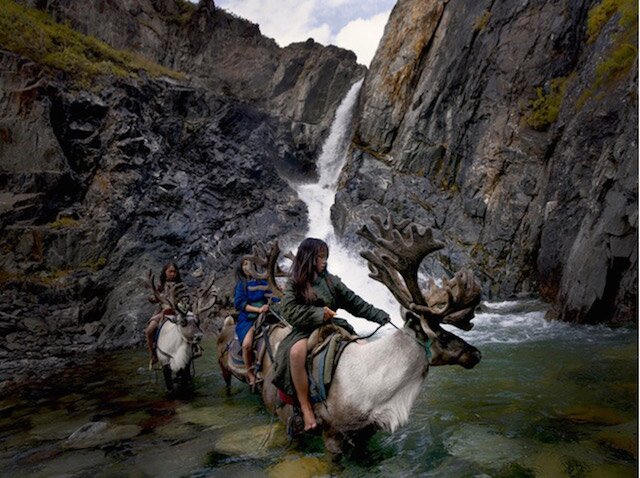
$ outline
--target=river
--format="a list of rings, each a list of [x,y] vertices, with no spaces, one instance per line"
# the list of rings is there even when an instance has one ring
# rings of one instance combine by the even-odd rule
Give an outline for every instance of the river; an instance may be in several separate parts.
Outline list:
[[[334,476],[523,477],[637,477],[637,336],[635,330],[550,323],[543,319],[544,307],[536,302],[483,303],[474,329],[463,336],[483,352],[482,362],[471,371],[456,367],[432,367],[412,411],[410,423],[393,434],[379,432],[361,453],[351,453],[335,465],[325,453],[319,437],[289,443],[283,426],[266,413],[258,397],[235,379],[228,395],[215,360],[215,343],[211,337],[205,343],[205,355],[196,362],[195,392],[191,397],[173,398],[165,396],[160,377],[145,370],[146,352],[143,348],[107,354],[85,365],[60,371],[44,384],[36,384],[0,401],[0,468],[2,476],[79,477],[271,476],[275,477]]]

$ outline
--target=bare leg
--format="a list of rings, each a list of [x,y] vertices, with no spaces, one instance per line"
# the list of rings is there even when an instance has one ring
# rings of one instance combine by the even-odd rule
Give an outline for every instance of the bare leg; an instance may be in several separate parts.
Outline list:
[[[243,360],[247,369],[247,376],[248,382],[251,386],[255,385],[256,380],[256,376],[253,370],[253,349],[252,351],[253,343],[254,329],[252,326],[247,333],[243,341],[242,346],[242,352]]]
[[[305,425],[305,431],[311,430],[317,427],[315,416],[309,398],[308,378],[305,365],[307,352],[307,339],[302,339],[293,345],[290,352],[291,374],[293,382],[301,408]]]
[[[145,334],[151,362],[154,363],[157,361],[157,357],[155,353],[153,348],[154,336],[156,331],[158,327],[159,322],[163,314],[157,314],[150,320],[145,330]]]

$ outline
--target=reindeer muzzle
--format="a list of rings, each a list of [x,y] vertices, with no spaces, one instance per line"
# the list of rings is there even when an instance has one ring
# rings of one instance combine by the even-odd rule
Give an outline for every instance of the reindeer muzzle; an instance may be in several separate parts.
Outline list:
[[[472,369],[481,361],[482,355],[480,351],[474,347],[470,346],[471,350],[466,350],[461,354],[459,364],[466,369]]]

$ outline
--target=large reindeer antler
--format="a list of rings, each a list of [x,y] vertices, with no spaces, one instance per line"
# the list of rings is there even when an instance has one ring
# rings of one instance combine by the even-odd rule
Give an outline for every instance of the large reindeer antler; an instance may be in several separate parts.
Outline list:
[[[473,325],[469,322],[473,315],[473,310],[480,300],[480,286],[470,270],[460,270],[452,280],[443,279],[441,287],[436,286],[435,281],[429,279],[429,286],[425,295],[420,289],[418,281],[418,269],[423,259],[429,254],[444,247],[442,243],[434,239],[431,228],[424,228],[407,220],[395,222],[390,213],[384,223],[380,216],[371,216],[379,231],[376,235],[365,224],[357,233],[377,247],[374,251],[365,251],[360,254],[368,261],[372,278],[386,285],[402,306],[423,316],[431,323],[449,323],[464,330],[470,329]]]
[[[152,290],[153,294],[160,304],[166,307],[185,313],[188,311],[191,305],[191,299],[187,293],[187,286],[183,283],[178,283],[166,288],[160,293],[155,283],[155,277],[151,270],[148,272],[148,283]]]
[[[197,316],[213,308],[217,301],[218,297],[218,289],[214,286],[215,280],[213,276],[205,282],[197,291],[196,296],[195,307],[193,312]]]
[[[281,269],[278,263],[280,252],[278,241],[272,241],[266,245],[260,241],[253,246],[252,254],[243,256],[243,260],[247,260],[251,265],[251,274],[254,278],[267,280],[269,287],[274,295],[282,297],[283,291],[276,281],[276,277],[287,277],[288,273]],[[284,256],[290,258],[291,254],[290,252]]]

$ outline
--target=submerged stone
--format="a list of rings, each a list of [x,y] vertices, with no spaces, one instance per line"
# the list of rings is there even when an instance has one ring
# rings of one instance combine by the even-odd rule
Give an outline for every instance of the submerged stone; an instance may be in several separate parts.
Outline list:
[[[176,408],[177,418],[182,421],[214,428],[218,428],[236,423],[243,420],[246,416],[247,410],[237,406],[223,405],[214,407],[210,406],[195,408],[189,405]]]
[[[621,451],[631,456],[636,460],[637,460],[638,441],[637,422],[628,422],[623,424],[614,426],[607,427],[595,435],[595,440],[602,445]]]
[[[28,432],[33,436],[42,440],[61,440],[70,436],[73,432],[77,430],[92,417],[88,416],[70,417],[66,411],[57,411],[46,414],[32,417],[33,428]]]
[[[286,446],[287,442],[286,434],[283,425],[279,422],[272,425],[261,425],[241,430],[234,430],[223,434],[222,437],[215,442],[215,449],[220,452],[231,455],[241,455],[260,456],[266,454],[270,448],[281,447]]]
[[[449,453],[455,456],[469,461],[496,468],[517,460],[525,455],[525,448],[523,444],[513,439],[507,438],[491,428],[476,424],[461,425],[449,438],[444,441],[444,445]]]
[[[564,411],[563,415],[569,420],[576,423],[586,423],[608,425],[617,425],[626,422],[628,419],[626,415],[620,411],[615,409],[604,407],[600,407],[592,405],[588,407],[584,406],[579,406],[570,408]]]
[[[107,443],[129,439],[135,437],[141,432],[141,428],[136,425],[111,425],[105,422],[92,422],[84,425],[74,432],[64,443],[63,447],[75,449],[93,448]]]
[[[301,457],[291,457],[267,469],[268,475],[274,478],[309,478],[317,476],[328,475],[332,464],[317,457],[309,456],[303,456]]]

